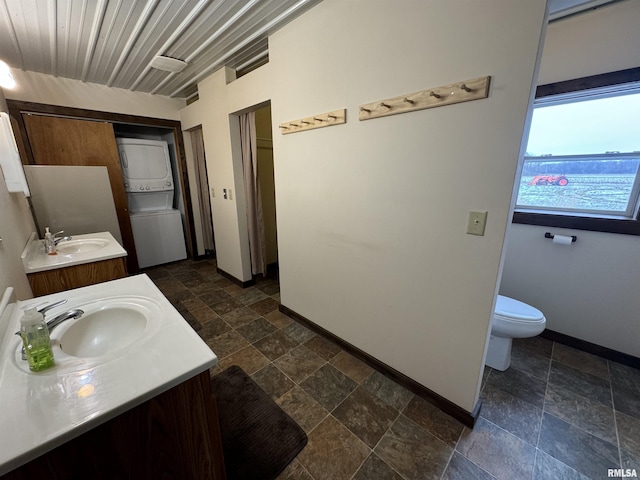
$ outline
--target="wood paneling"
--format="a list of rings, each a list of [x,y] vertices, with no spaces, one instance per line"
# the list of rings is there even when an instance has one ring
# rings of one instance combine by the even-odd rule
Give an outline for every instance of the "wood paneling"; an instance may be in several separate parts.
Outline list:
[[[67,479],[84,478],[107,479],[183,479],[222,480],[226,478],[215,400],[211,394],[210,373],[206,371],[43,455],[6,475],[5,480],[30,480],[36,478]]]
[[[40,296],[94,284],[126,277],[127,273],[124,257],[119,258],[45,271],[28,274],[27,276],[34,296]]]
[[[38,165],[107,166],[114,201],[124,247],[128,254],[127,262],[130,273],[139,271],[132,229],[129,217],[127,198],[112,124],[105,122],[91,121],[32,114],[23,114],[24,121],[33,157],[33,162]]]

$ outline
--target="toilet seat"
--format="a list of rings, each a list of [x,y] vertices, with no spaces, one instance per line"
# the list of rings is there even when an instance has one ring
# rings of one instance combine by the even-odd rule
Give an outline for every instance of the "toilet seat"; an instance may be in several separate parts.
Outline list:
[[[501,295],[497,295],[496,304],[494,314],[494,319],[508,321],[516,323],[538,323],[545,320],[543,313],[539,310],[523,302],[507,297]]]
[[[525,303],[502,295],[497,295],[494,313],[492,317],[490,337],[485,363],[489,367],[502,371],[506,370],[510,366],[512,342],[513,338],[526,338],[535,336],[541,333],[546,325],[546,319],[541,311]]]

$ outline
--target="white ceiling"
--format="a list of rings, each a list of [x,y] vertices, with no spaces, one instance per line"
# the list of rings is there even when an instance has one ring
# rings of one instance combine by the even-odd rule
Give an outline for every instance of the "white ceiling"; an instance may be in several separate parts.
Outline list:
[[[322,0],[0,0],[0,58],[14,68],[138,91],[183,98],[197,95],[197,82],[225,65],[240,70],[266,62],[268,58],[268,36]],[[551,20],[606,3],[613,0],[550,0]],[[185,61],[189,64],[181,73],[171,73],[148,67],[155,55],[163,55]]]

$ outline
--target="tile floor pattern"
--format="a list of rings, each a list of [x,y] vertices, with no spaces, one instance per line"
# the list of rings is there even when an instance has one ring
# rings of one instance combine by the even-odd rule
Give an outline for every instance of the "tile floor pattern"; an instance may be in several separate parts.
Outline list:
[[[308,433],[309,443],[278,479],[299,480],[350,479],[356,480],[417,479],[468,480],[497,479],[605,479],[609,468],[634,468],[640,473],[640,371],[538,337],[515,341],[511,368],[504,372],[485,368],[481,397],[485,399],[480,418],[472,431],[334,345],[278,311],[280,287],[276,278],[260,279],[253,287],[242,289],[217,273],[215,260],[185,261],[145,271],[219,357],[219,365],[211,374],[237,363]]]

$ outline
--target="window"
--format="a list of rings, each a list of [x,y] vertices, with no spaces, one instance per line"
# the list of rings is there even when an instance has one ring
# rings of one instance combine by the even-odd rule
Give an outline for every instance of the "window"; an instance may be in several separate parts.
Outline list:
[[[640,201],[640,68],[538,87],[525,158],[517,194],[514,222],[550,226],[640,235],[639,207]]]

